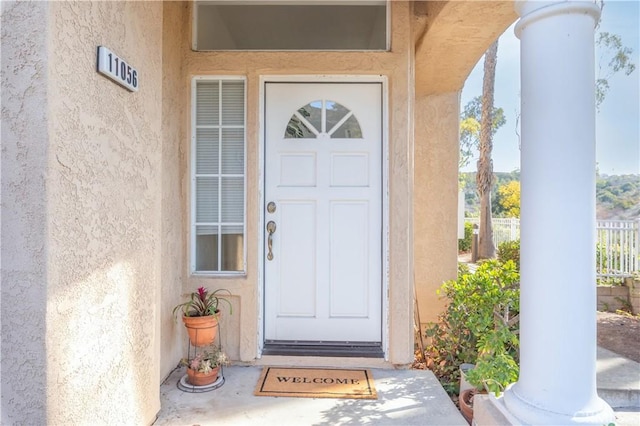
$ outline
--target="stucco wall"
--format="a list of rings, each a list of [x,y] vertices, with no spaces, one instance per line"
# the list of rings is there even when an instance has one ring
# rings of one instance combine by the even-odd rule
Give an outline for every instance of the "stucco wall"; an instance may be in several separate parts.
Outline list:
[[[48,209],[50,251],[47,260],[49,266],[47,319],[48,377],[48,423],[53,424],[144,424],[152,421],[159,408],[159,273],[161,246],[160,222],[162,163],[161,153],[162,57],[162,4],[155,2],[52,2],[50,46],[50,137]],[[138,68],[140,89],[133,94],[96,72],[96,47],[103,44]]]
[[[178,331],[183,329],[180,321],[176,322],[171,314],[172,308],[182,301],[182,284],[185,268],[186,240],[183,234],[184,206],[187,201],[182,189],[188,177],[183,173],[186,168],[188,145],[185,126],[189,109],[185,107],[189,84],[183,68],[183,57],[189,46],[185,34],[187,4],[180,2],[163,2],[163,41],[162,122],[162,220],[161,224],[162,252],[161,277],[160,281],[162,298],[160,327],[161,345],[161,378],[165,378],[176,366],[181,357],[185,356],[186,340]]]
[[[412,70],[413,40],[411,31],[412,15],[410,2],[394,1],[392,5],[392,26],[394,33],[391,52],[199,52],[186,51],[184,68],[187,78],[197,75],[242,75],[247,77],[247,226],[247,276],[220,278],[188,275],[188,264],[185,268],[184,295],[202,285],[211,289],[226,288],[233,292],[234,314],[222,318],[223,344],[231,357],[237,360],[250,361],[256,359],[259,329],[259,262],[258,255],[260,198],[259,191],[260,168],[259,163],[259,119],[260,75],[320,75],[324,74],[353,75],[365,74],[386,75],[389,80],[389,196],[390,214],[389,255],[390,259],[388,324],[383,325],[389,330],[390,361],[396,364],[409,364],[413,359],[413,259],[411,255],[413,207],[411,189],[413,185],[413,140],[412,121],[413,77]],[[184,169],[183,194],[189,194],[188,169]],[[189,224],[185,219],[184,234],[188,240]],[[182,216],[188,218],[188,198]],[[190,20],[189,29],[185,35],[190,40]],[[191,126],[185,118],[187,129]],[[190,98],[185,107],[189,108]]]
[[[2,212],[0,232],[1,284],[1,389],[1,424],[46,424],[46,396],[44,390],[47,384],[45,333],[46,328],[47,272],[46,257],[49,250],[46,197],[48,141],[47,112],[46,106],[49,96],[46,85],[49,63],[47,59],[48,19],[49,2],[2,2],[2,43],[1,48],[2,82],[1,95],[2,117],[1,158],[1,200]]]
[[[438,314],[443,310],[445,301],[437,296],[436,291],[444,281],[457,278],[457,225],[459,126],[458,122],[459,110],[459,92],[418,97],[415,110],[416,120],[414,207],[415,236],[414,240],[415,278],[420,318],[422,324],[435,320]]]
[[[162,31],[162,4],[154,2],[29,2],[3,6],[3,125],[2,310],[3,424],[55,424],[151,424],[159,408],[159,306],[161,145]],[[139,70],[140,91],[132,94],[96,72],[96,46],[105,45],[129,61]],[[14,67],[11,73],[4,74],[5,46],[9,46],[7,63]]]
[[[162,101],[162,4],[155,2],[52,2],[50,49],[50,143],[48,197],[50,232],[47,326],[48,370],[48,421],[52,424],[89,424],[150,423],[159,409],[159,286],[162,159],[161,155]],[[107,46],[138,69],[140,90],[133,94],[95,72],[97,45]]]

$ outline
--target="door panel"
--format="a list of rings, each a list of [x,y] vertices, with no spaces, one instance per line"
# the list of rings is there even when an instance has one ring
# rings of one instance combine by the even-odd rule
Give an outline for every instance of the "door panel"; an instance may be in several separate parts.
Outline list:
[[[343,317],[364,318],[368,317],[369,265],[369,203],[365,201],[335,201],[331,203],[330,262],[331,274],[330,279],[331,291],[330,298],[331,302],[330,317],[334,318]]]
[[[265,281],[265,340],[285,341],[381,342],[382,276],[382,121],[382,85],[378,83],[265,83],[265,203],[274,203],[275,209],[270,211],[265,204],[265,223],[273,222],[276,230],[271,234],[265,229],[264,277]]]
[[[278,204],[281,211],[275,242],[276,252],[274,263],[279,265],[280,278],[279,285],[268,287],[279,292],[278,298],[277,315],[285,317],[314,317],[316,313],[316,301],[315,297],[317,284],[316,275],[316,225],[317,209],[315,201],[282,201]],[[281,247],[295,247],[295,250],[282,250]]]

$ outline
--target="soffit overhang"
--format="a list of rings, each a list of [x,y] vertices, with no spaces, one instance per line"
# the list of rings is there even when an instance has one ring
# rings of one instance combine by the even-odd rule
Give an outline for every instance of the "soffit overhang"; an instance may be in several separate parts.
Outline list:
[[[517,18],[513,1],[470,1],[451,0],[447,1],[416,1],[414,5],[415,31],[415,63],[416,95],[428,95],[453,92],[461,90],[466,79],[480,58],[493,41],[503,33]]]

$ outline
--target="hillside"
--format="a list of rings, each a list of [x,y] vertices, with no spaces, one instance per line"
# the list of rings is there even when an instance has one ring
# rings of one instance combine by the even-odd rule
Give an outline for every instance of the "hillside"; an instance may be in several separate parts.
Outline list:
[[[598,175],[596,185],[596,216],[598,220],[614,219],[627,220],[640,218],[640,175]],[[460,180],[463,184],[466,204],[465,209],[465,216],[478,216],[479,201],[476,188],[474,171],[467,173],[460,173]],[[492,192],[492,200],[493,214],[497,217],[503,216],[496,201],[497,188],[511,181],[519,181],[520,175],[518,171],[508,173],[495,173],[496,179]]]

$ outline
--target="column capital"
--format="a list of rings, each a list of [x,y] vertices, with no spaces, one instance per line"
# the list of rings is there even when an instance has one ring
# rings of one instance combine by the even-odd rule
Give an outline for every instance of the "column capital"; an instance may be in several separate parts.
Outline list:
[[[516,0],[513,7],[520,17],[519,21],[516,25],[514,31],[519,39],[524,28],[532,23],[551,16],[573,14],[586,14],[592,16],[594,20],[594,26],[599,21],[601,13],[601,9],[599,5],[596,1],[581,1],[577,0],[551,1]]]

